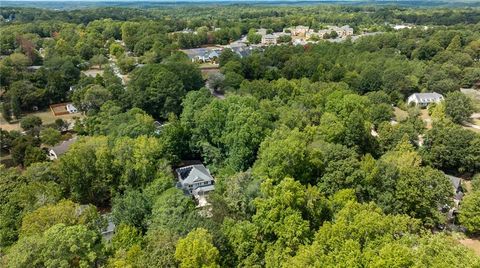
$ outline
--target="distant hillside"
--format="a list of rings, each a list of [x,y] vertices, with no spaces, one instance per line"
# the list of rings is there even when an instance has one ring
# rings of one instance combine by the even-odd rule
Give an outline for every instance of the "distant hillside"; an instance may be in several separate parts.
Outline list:
[[[173,0],[144,1],[126,0],[111,1],[93,0],[76,1],[44,0],[31,1],[27,0],[12,1],[2,1],[2,7],[32,7],[52,9],[74,9],[98,7],[108,7],[106,6],[119,7],[150,8],[154,7],[171,6],[178,6],[199,5],[203,6],[216,5],[233,5],[237,4],[248,5],[293,5],[297,6],[306,5],[377,5],[382,6],[386,5],[393,6],[420,7],[480,7],[480,2],[476,0],[452,0],[448,1],[426,0],[376,0],[372,1],[358,0],[327,0],[323,1],[315,0],[304,0],[300,1],[290,0],[263,0],[259,1],[245,0],[209,0],[205,1],[199,0],[190,0],[186,1],[182,0],[177,1]]]

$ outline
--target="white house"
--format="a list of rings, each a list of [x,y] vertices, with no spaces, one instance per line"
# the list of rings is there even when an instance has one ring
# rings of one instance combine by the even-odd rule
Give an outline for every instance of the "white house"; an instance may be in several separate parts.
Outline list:
[[[395,30],[410,29],[411,29],[415,26],[407,24],[396,24],[398,25],[394,25],[393,28]]]
[[[409,96],[407,100],[407,104],[411,105],[412,104],[419,106],[424,107],[432,103],[438,103],[444,100],[444,98],[441,94],[434,92],[432,93],[415,93]]]

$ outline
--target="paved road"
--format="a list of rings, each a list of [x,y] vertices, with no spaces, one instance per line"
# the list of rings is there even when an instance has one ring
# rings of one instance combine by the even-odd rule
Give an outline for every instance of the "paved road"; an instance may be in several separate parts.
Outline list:
[[[126,83],[124,77],[122,76],[119,68],[116,64],[114,60],[110,57],[109,59],[110,65],[113,70],[114,74],[121,79],[122,86],[123,85],[127,84]]]

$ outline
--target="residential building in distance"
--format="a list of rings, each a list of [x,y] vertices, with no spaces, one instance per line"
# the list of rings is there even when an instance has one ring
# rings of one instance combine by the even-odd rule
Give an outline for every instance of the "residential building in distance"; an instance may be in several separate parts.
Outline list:
[[[254,50],[254,47],[250,46],[248,46],[245,44],[238,43],[234,45],[225,46],[230,49],[234,52],[241,58],[243,58],[250,55]]]
[[[190,49],[180,50],[183,52],[187,55],[192,62],[198,62],[202,63],[209,62],[215,62],[217,61],[222,49],[220,48],[193,48],[195,49]]]
[[[422,107],[426,107],[428,105],[432,103],[438,103],[444,100],[443,94],[442,96],[441,94],[434,92],[430,93],[415,93],[409,96],[407,100],[407,104],[409,105],[413,105]]]
[[[392,27],[395,31],[396,30],[411,29],[415,27],[414,25],[408,24],[398,24],[396,25],[392,25]]]
[[[308,27],[304,26],[300,26],[292,27],[284,29],[284,33],[290,32],[292,38],[305,38],[304,42],[313,38],[324,39],[326,35],[331,33],[333,31],[337,33],[338,38],[344,38],[348,36],[353,36],[353,28],[347,25],[340,27],[336,26],[329,26],[325,29],[321,29],[317,31]]]
[[[289,31],[290,31],[291,35],[293,36],[306,37],[307,32],[309,31],[309,27],[308,26],[304,26],[300,25],[298,26],[292,27],[285,29]]]
[[[267,34],[262,36],[261,43],[264,45],[273,45],[277,44],[277,36],[272,34]]]
[[[337,38],[343,38],[354,35],[353,34],[353,28],[347,25],[340,27],[334,26],[330,26],[326,29],[322,29],[317,32],[310,32],[307,34],[307,38],[309,38],[315,35],[319,37],[320,38],[325,38],[325,35],[329,34],[332,32],[336,32],[337,34]]]
[[[172,34],[178,34],[176,33],[185,34],[197,34],[197,32],[189,28],[186,28],[180,31],[176,31],[171,33]]]
[[[267,29],[263,28],[261,28],[257,30],[256,33],[262,35],[262,36],[267,35]]]

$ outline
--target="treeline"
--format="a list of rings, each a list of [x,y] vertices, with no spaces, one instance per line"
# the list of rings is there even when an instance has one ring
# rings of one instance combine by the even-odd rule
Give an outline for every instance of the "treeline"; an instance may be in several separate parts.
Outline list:
[[[142,9],[114,7],[101,7],[90,9],[62,10],[2,7],[0,10],[0,14],[3,19],[13,19],[12,23],[18,22],[23,23],[35,21],[60,21],[86,25],[91,22],[108,18],[119,21],[158,20],[163,20],[167,17],[176,18],[169,23],[177,23],[191,27],[201,21],[201,26],[205,26],[211,23],[215,23],[217,27],[222,27],[224,23],[241,22],[260,22],[266,24],[278,22],[289,23],[293,22],[306,25],[318,23],[345,24],[357,25],[391,23],[400,22],[420,24],[449,25],[462,24],[460,23],[474,24],[478,23],[478,8],[438,8],[422,9],[402,7],[384,7],[378,6],[372,7],[336,6],[299,6],[277,7],[240,5],[226,6],[219,5],[213,9],[209,6],[203,7],[199,6],[169,7]],[[214,20],[215,16],[221,17],[223,20]]]

